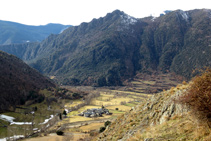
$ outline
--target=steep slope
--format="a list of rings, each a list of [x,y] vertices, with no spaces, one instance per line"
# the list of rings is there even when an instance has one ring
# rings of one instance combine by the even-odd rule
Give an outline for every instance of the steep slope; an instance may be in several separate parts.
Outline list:
[[[36,98],[39,102],[39,98],[42,98],[42,96],[38,94],[38,90],[50,87],[55,87],[55,84],[45,77],[43,76],[35,70],[31,68],[26,64],[22,61],[16,57],[0,51],[0,103],[0,112],[7,110],[13,110],[17,104],[23,104],[28,100],[36,100]]]
[[[23,60],[27,60],[34,59],[36,57],[38,48],[39,48],[39,44],[38,42],[34,42],[32,43],[28,43],[16,44],[4,45],[0,45],[0,50],[6,52],[10,54],[12,54]]]
[[[192,71],[197,68],[201,68],[205,66],[210,66],[211,59],[210,40],[210,30],[211,10],[205,9],[200,10],[184,11],[180,10],[168,12],[164,15],[157,18],[149,17],[138,19],[132,17],[118,10],[108,14],[104,17],[98,19],[94,19],[89,23],[82,23],[81,25],[69,28],[59,35],[51,35],[45,40],[39,44],[18,45],[8,46],[0,46],[0,48],[19,57],[36,69],[46,75],[53,76],[59,83],[69,85],[96,85],[100,86],[109,85],[121,85],[123,80],[133,77],[138,72],[150,72],[154,71],[171,72],[190,78],[192,77]],[[21,48],[25,48],[25,50],[20,50]],[[19,54],[21,51],[22,55]]]
[[[197,110],[192,111],[189,106],[179,103],[180,97],[186,92],[190,85],[184,84],[186,85],[179,85],[175,88],[170,88],[172,89],[158,94],[153,95],[150,99],[144,101],[134,108],[129,112],[119,117],[108,126],[104,132],[100,134],[96,140],[102,141],[107,140],[132,141],[136,141],[157,140],[155,141],[170,140],[174,141],[177,140],[210,140],[210,128],[208,125],[207,121],[202,118],[198,118],[199,113],[195,111]]]
[[[151,21],[149,25],[146,29],[142,37],[143,43],[140,49],[140,55],[144,58],[139,61],[142,67],[142,71],[150,69],[156,69],[161,70],[164,72],[169,72],[167,71],[175,72],[188,78],[192,77],[192,71],[197,68],[201,68],[204,66],[211,66],[210,62],[211,58],[208,54],[211,52],[210,47],[210,35],[211,31],[210,27],[211,15],[211,10],[202,10],[182,11],[180,10],[174,11],[167,14],[156,19],[152,23]]]
[[[103,18],[95,19],[89,23],[83,23],[79,26],[69,28],[61,34],[57,36],[54,40],[49,40],[50,36],[46,41],[42,41],[40,49],[44,49],[42,50],[37,58],[40,58],[35,63],[31,63],[30,65],[45,74],[51,75],[55,75],[58,80],[65,84],[87,84],[89,85],[98,82],[99,85],[121,85],[121,78],[128,78],[134,75],[137,69],[138,54],[138,49],[141,43],[140,36],[139,36],[143,29],[146,24],[122,12],[117,10]],[[48,54],[50,50],[51,54]]]
[[[69,27],[69,25],[53,24],[49,24],[42,26],[30,26],[17,23],[13,22],[5,21],[1,21],[0,19],[0,44],[6,45],[14,43],[18,43],[35,42],[39,42],[43,40],[48,36],[51,34],[56,34],[60,33],[65,29]]]
[[[204,66],[211,66],[211,55],[210,57],[211,49],[211,21],[211,10],[194,10],[196,11],[191,11],[187,14],[191,15],[191,16],[189,21],[190,27],[187,31],[184,36],[184,48],[180,53],[176,55],[172,62],[172,64],[170,68],[171,71],[176,72],[176,73],[181,75],[181,74],[187,77],[191,77],[192,75],[192,71],[197,68],[200,68]]]

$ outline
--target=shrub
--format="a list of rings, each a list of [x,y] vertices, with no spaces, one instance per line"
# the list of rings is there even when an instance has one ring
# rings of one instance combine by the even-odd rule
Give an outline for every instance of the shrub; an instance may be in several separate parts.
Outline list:
[[[211,69],[207,69],[205,72],[200,75],[194,78],[190,84],[190,88],[186,91],[185,95],[181,97],[181,102],[186,104],[190,106],[190,108],[201,114],[199,115],[205,118],[211,118]]]
[[[104,124],[105,128],[106,127],[112,123],[110,121],[106,121]]]
[[[55,132],[57,133],[55,134],[59,135],[63,135],[64,133],[64,132],[59,130]]]
[[[107,128],[104,127],[100,127],[99,133],[101,133]]]

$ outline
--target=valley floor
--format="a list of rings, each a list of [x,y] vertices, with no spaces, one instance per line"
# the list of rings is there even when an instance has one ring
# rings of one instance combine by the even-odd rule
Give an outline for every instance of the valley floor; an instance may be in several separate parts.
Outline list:
[[[83,99],[73,100],[58,100],[59,104],[52,101],[51,106],[52,107],[48,107],[47,104],[43,103],[31,105],[30,107],[20,107],[16,109],[16,112],[3,113],[3,115],[10,116],[10,121],[11,117],[15,117],[15,123],[26,123],[18,125],[19,124],[10,125],[11,122],[5,121],[5,119],[0,119],[1,124],[6,126],[0,128],[1,132],[0,133],[1,138],[7,136],[12,137],[10,136],[22,135],[21,136],[29,135],[37,130],[42,128],[42,131],[34,138],[27,138],[23,140],[60,140],[69,139],[73,140],[84,139],[89,139],[99,134],[100,127],[104,127],[104,123],[107,121],[113,121],[126,112],[130,111],[132,109],[141,102],[152,96],[153,94],[170,88],[177,85],[178,81],[170,74],[160,74],[158,75],[138,75],[131,81],[125,82],[125,86],[117,87],[96,87],[80,86],[76,87],[72,86],[63,86],[63,87],[72,91],[81,91],[90,94],[89,101],[88,103],[84,103],[88,101]],[[98,117],[88,118],[83,116],[79,116],[78,114],[88,109],[97,108],[101,108],[102,106],[107,109],[113,114],[111,115],[105,115],[105,113],[102,117]],[[60,112],[61,113],[64,109],[68,112],[67,116],[60,120],[56,113]],[[34,115],[30,113],[22,114],[29,109],[32,109],[37,106],[37,110]],[[63,131],[65,136],[57,136],[55,131]],[[50,99],[51,94],[47,90],[42,92]],[[39,124],[32,126],[31,121]],[[30,121],[30,125],[25,124]],[[60,108],[62,104],[63,109]],[[53,109],[60,109],[59,111]]]
[[[47,134],[47,136],[41,135],[44,137],[40,137],[28,139],[25,139],[30,141],[41,140],[59,140],[70,139],[76,141],[80,139],[90,139],[95,136],[99,134],[100,127],[103,127],[106,121],[112,121],[124,113],[129,111],[138,104],[142,101],[152,96],[154,92],[158,92],[164,89],[168,89],[173,86],[175,86],[179,83],[174,79],[170,77],[169,78],[169,74],[164,74],[154,77],[144,76],[140,76],[136,78],[131,82],[127,82],[127,86],[117,87],[100,87],[102,88],[79,86],[80,87],[68,86],[62,86],[66,88],[73,90],[73,89],[83,91],[94,94],[99,93],[99,97],[94,97],[89,104],[81,107],[80,104],[82,104],[84,100],[76,100],[70,103],[65,103],[65,108],[68,112],[67,117],[60,121],[55,125],[48,130],[49,132],[54,131],[60,130],[64,131],[64,136],[58,136],[54,133],[55,134]],[[78,114],[85,110],[93,108],[101,108],[102,105],[112,113],[112,115],[103,115],[103,117],[88,118],[86,117],[78,116]],[[74,108],[76,110],[69,110]]]

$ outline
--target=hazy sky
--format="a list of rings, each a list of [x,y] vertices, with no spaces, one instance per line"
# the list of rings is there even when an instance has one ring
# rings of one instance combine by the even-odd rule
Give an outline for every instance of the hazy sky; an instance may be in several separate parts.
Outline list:
[[[140,18],[152,15],[159,15],[162,11],[167,10],[175,10],[180,9],[184,10],[199,9],[204,8],[211,9],[211,0],[0,0],[0,20],[4,20],[17,22],[30,25],[43,25],[49,23],[57,23],[74,25],[78,25],[83,22],[90,22],[93,18],[97,18],[105,16],[106,14],[118,9],[136,18]]]

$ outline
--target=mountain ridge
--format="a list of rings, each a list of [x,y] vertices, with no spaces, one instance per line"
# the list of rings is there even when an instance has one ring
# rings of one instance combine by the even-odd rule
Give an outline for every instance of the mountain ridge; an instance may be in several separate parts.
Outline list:
[[[83,57],[77,60],[79,60],[83,59],[85,61],[82,61],[82,62],[91,64],[87,66],[89,66],[94,68],[95,65],[99,65],[95,68],[101,69],[99,71],[103,71],[104,67],[106,68],[106,72],[105,70],[104,73],[116,73],[111,70],[112,71],[108,72],[110,66],[102,64],[98,64],[99,60],[106,62],[106,61],[115,60],[119,62],[121,56],[118,55],[118,51],[122,51],[126,53],[124,49],[120,50],[120,48],[115,48],[115,43],[114,38],[120,38],[117,36],[122,36],[122,35],[118,33],[121,32],[122,28],[126,28],[125,27],[124,23],[122,26],[116,26],[123,21],[119,14],[123,14],[125,13],[118,11],[116,11],[110,14],[109,15],[108,13],[106,17],[95,20],[97,19],[92,20],[92,22],[88,23],[83,23],[79,26],[73,27],[68,29],[63,33],[69,36],[64,37],[63,34],[58,35],[57,39],[53,41],[56,42],[62,38],[63,40],[67,41],[66,45],[62,46],[64,47],[69,46],[70,51],[68,51],[70,54],[65,56],[67,57],[71,54],[74,56],[78,56],[76,54],[81,52],[80,50],[84,51],[87,50],[92,54],[92,58],[88,55],[86,59],[82,56],[80,57]],[[101,54],[99,54],[99,51],[95,49],[96,47],[94,46],[102,46],[100,50],[101,50]],[[123,35],[132,38],[137,38],[135,37],[130,36],[130,31],[128,30],[129,33],[126,33]],[[76,68],[80,69],[82,69],[78,67],[79,64],[83,66],[80,62],[75,62],[76,64],[75,63]],[[109,33],[115,31],[115,34],[111,36],[110,37]],[[54,54],[59,54],[66,53],[66,51],[58,53],[60,52],[58,52]],[[94,71],[97,75],[98,71],[98,70],[91,70]],[[115,83],[120,84],[120,82],[118,79]],[[38,65],[34,68],[38,67],[42,67],[42,65]],[[54,68],[53,66],[53,69],[57,69],[56,63]],[[132,41],[131,42],[126,44],[134,44]],[[52,51],[52,46],[49,46],[49,50],[51,48]],[[108,54],[103,52],[106,51],[110,53]],[[107,47],[103,47],[105,43]],[[104,59],[108,56],[108,60]],[[57,47],[62,48],[61,45]],[[74,54],[70,53],[72,50]],[[135,26],[133,25],[126,25],[129,26]],[[72,43],[68,43],[69,40]],[[119,45],[123,46],[125,45],[121,44]],[[113,46],[112,49],[109,47]],[[61,66],[61,61],[60,63],[58,62]],[[69,59],[65,59],[63,60],[67,60]],[[109,84],[107,85],[111,85],[113,84]],[[88,37],[90,38],[85,38]],[[121,37],[124,38],[126,37]],[[122,40],[124,39],[119,39]],[[76,48],[73,47],[75,46]],[[116,74],[111,74],[114,75]]]
[[[0,44],[5,45],[16,43],[20,43],[35,42],[40,42],[45,39],[45,38],[51,34],[58,34],[64,31],[70,25],[55,24],[51,23],[46,25],[34,26],[30,25],[26,25],[14,22],[8,21],[4,21],[0,20],[0,24],[1,28],[0,31],[1,31],[0,38]]]
[[[193,76],[192,71],[197,68],[200,69],[206,66],[210,66],[211,59],[208,54],[211,52],[209,45],[210,38],[208,38],[210,31],[209,26],[211,14],[210,9],[204,9],[200,10],[196,10],[186,11],[178,10],[166,13],[165,15],[155,18],[149,17],[138,19],[130,16],[119,10],[109,13],[104,17],[98,19],[94,19],[88,23],[83,23],[78,26],[74,26],[67,29],[62,33],[58,35],[51,35],[39,44],[35,46],[28,46],[26,50],[28,58],[19,57],[22,59],[45,75],[52,76],[61,84],[70,85],[91,85],[100,86],[121,85],[124,80],[133,77],[137,72],[148,73],[155,71],[162,71],[163,73],[172,72],[185,77],[190,78]],[[205,53],[198,53],[201,49]],[[5,48],[5,46],[0,46],[0,49]],[[12,48],[9,53],[13,53]],[[13,47],[7,46],[7,49]]]

